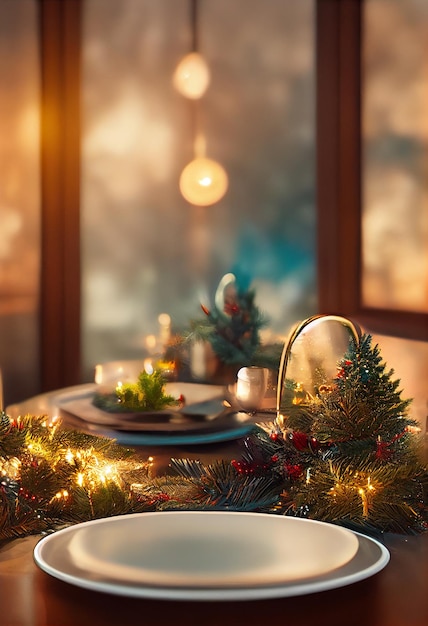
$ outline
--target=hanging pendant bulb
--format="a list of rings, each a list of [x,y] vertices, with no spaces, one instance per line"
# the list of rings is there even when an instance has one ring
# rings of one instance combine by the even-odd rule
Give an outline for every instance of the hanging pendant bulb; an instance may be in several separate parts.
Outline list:
[[[219,201],[226,193],[228,186],[228,177],[226,172],[222,166],[216,161],[205,157],[197,157],[184,168],[181,174],[179,184],[180,190],[184,198],[190,203],[199,206],[209,206]]]
[[[191,204],[198,206],[209,206],[214,204],[223,198],[228,188],[228,176],[221,164],[214,160],[206,157],[206,138],[202,133],[198,133],[195,138],[194,145],[194,159],[186,165],[181,174],[179,184],[180,190],[184,198]]]
[[[197,52],[191,52],[180,61],[173,76],[173,83],[178,92],[190,99],[198,99],[202,97],[208,88],[210,80],[210,73],[209,68],[203,56]]]
[[[179,182],[179,188],[184,198],[191,204],[198,206],[209,206],[219,201],[227,191],[228,185],[228,175],[222,166],[214,160],[206,157],[206,144],[205,137],[197,131],[199,126],[197,116],[199,103],[195,102],[193,106],[195,140],[194,141],[194,158],[182,171]],[[184,57],[178,65],[173,77],[174,86],[183,95],[192,100],[198,100],[203,96],[210,82],[210,70],[204,58],[198,51],[198,0],[190,0],[190,10],[192,41],[192,52]]]

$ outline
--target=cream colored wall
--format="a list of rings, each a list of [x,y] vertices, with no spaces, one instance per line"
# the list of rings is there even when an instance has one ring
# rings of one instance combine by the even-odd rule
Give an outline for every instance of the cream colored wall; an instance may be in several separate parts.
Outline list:
[[[419,422],[423,432],[427,433],[428,409],[428,342],[421,342],[380,335],[373,335],[373,343],[378,343],[384,360],[390,368],[394,369],[394,378],[401,381],[400,387],[403,391],[402,398],[413,398],[410,408],[410,415]]]

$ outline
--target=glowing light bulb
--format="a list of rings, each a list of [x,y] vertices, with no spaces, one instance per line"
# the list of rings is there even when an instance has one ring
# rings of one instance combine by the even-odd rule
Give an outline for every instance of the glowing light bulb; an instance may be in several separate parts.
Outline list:
[[[178,92],[190,99],[198,99],[202,97],[208,87],[210,80],[210,72],[207,64],[203,56],[197,52],[192,52],[184,57],[179,63],[173,75],[173,83]]]
[[[208,206],[217,202],[223,197],[227,190],[228,186],[228,177],[226,172],[222,166],[214,160],[203,157],[197,157],[186,166],[182,172],[179,183],[181,193],[186,200],[190,203],[199,206]]]

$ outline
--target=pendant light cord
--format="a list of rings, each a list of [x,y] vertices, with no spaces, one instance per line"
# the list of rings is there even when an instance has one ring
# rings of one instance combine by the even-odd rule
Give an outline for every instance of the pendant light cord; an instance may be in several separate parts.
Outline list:
[[[191,52],[197,52],[199,47],[198,18],[198,0],[190,0],[190,13],[191,35]]]
[[[192,134],[193,140],[193,153],[194,157],[201,156],[201,151],[197,141],[200,134],[200,129],[201,125],[200,120],[200,109],[198,100],[190,101]],[[199,52],[199,15],[198,11],[199,7],[198,4],[199,0],[190,0],[190,16],[191,38],[191,53]],[[205,149],[203,149],[203,153],[205,153]]]

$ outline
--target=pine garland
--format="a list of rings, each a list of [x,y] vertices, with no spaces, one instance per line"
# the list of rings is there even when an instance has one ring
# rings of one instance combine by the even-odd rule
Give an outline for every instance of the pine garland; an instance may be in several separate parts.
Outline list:
[[[0,423],[0,542],[26,535],[50,531],[60,525],[78,522],[105,516],[153,509],[153,498],[136,497],[130,488],[135,473],[144,475],[147,481],[147,465],[136,460],[131,451],[120,446],[110,439],[62,429],[59,421],[49,421],[49,417],[26,415],[13,420],[2,412]]]
[[[22,416],[14,420],[0,412],[0,543],[29,534],[49,532],[61,526],[112,515],[165,509],[212,509],[266,512],[317,519],[343,525],[367,533],[418,533],[428,529],[428,469],[422,460],[421,440],[416,422],[407,415],[409,401],[400,399],[399,382],[392,379],[393,373],[382,363],[378,346],[371,347],[371,337],[366,335],[358,342],[352,341],[331,385],[321,384],[313,396],[304,392],[296,381],[286,381],[282,414],[274,422],[259,425],[244,441],[240,457],[229,463],[221,459],[207,466],[196,460],[171,459],[171,467],[175,474],[156,478],[151,477],[151,461],[143,462],[133,452],[106,438],[64,429],[59,420],[51,420],[46,416]]]

